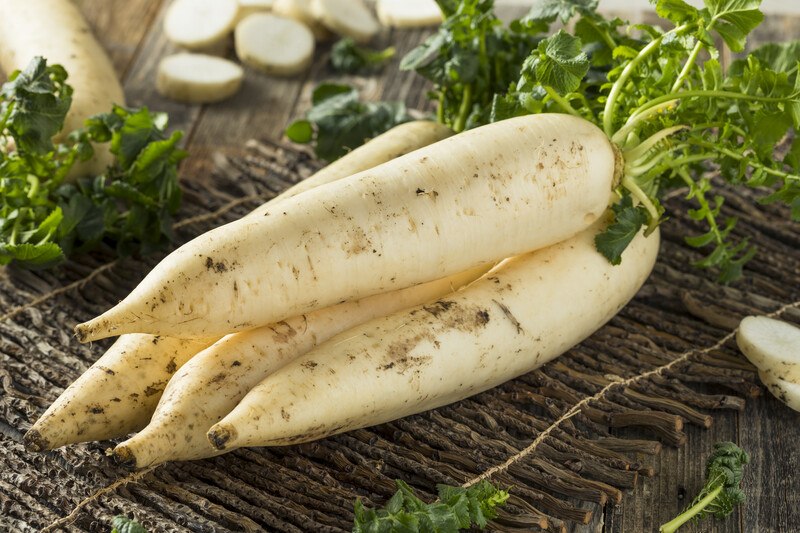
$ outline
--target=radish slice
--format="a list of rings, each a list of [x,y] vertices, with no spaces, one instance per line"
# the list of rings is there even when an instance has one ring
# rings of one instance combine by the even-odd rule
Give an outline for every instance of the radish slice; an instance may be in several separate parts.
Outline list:
[[[238,0],[239,6],[238,20],[241,20],[252,14],[262,12],[268,12],[272,10],[274,4],[274,0]]]
[[[759,377],[764,385],[765,385],[773,396],[792,409],[796,411],[800,411],[800,384],[795,383],[778,378],[772,374],[763,371],[759,371]]]
[[[235,27],[235,46],[237,55],[243,63],[270,74],[290,76],[305,70],[311,63],[315,45],[314,37],[309,29],[301,23],[291,19],[268,14],[257,13],[247,17]]]
[[[391,27],[404,28],[423,27],[436,25],[442,22],[442,13],[438,6],[434,0],[378,0],[376,8],[377,14],[381,24]]]
[[[311,7],[313,15],[332,31],[343,36],[350,37],[358,42],[366,42],[372,39],[380,30],[380,24],[361,0],[312,0]]]
[[[238,17],[239,7],[237,0],[177,0],[170,5],[165,16],[164,29],[167,38],[175,44],[194,50],[213,47],[226,38],[232,31]]]
[[[782,321],[762,316],[749,316],[741,321],[737,334],[737,344],[744,355],[762,372],[773,376],[777,379],[800,383],[800,328]]]
[[[233,95],[240,89],[243,78],[243,69],[238,65],[228,60],[204,54],[178,53],[164,58],[159,64],[156,87],[159,93],[168,98],[189,103],[207,103],[220,101]]]
[[[333,37],[333,33],[313,16],[311,8],[311,0],[275,0],[272,10],[275,14],[287,17],[303,23],[311,30],[314,36],[317,41],[327,41]]]

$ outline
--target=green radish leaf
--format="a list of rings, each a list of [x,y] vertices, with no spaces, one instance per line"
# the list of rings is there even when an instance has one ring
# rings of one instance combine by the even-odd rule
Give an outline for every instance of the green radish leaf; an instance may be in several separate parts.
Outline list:
[[[621,255],[633,239],[648,221],[648,213],[640,206],[633,206],[632,198],[628,194],[612,206],[614,220],[604,231],[595,237],[595,244],[598,251],[608,259],[611,264],[616,265],[621,264]]]
[[[396,52],[395,47],[388,47],[383,50],[375,50],[358,45],[352,38],[343,38],[336,42],[331,50],[330,62],[334,70],[340,73],[352,74],[365,73],[373,73],[378,71],[386,65],[394,56]]]
[[[346,85],[330,84],[321,84],[314,91],[312,100],[315,104],[307,113],[305,119],[297,120],[290,124],[285,133],[294,142],[313,142],[317,157],[329,161],[335,160],[369,140],[399,124],[412,120],[402,102],[361,102],[357,90]]]
[[[700,16],[699,10],[682,0],[658,0],[656,3],[656,13],[661,17],[669,20],[678,25],[688,22],[692,22],[698,20]]]
[[[561,30],[556,34],[540,42],[536,53],[530,56],[522,70],[544,86],[550,87],[562,95],[577,90],[580,85],[581,80],[589,70],[589,61],[587,55],[581,50],[581,40]]]
[[[0,135],[5,129],[14,140],[19,152],[43,155],[54,150],[52,139],[63,127],[64,120],[72,101],[72,88],[66,84],[67,74],[61,65],[47,65],[44,58],[36,56],[24,70],[12,73],[8,81],[0,89],[0,117],[4,117],[4,123],[0,123]]]
[[[528,12],[521,20],[522,24],[529,25],[535,22],[552,22],[559,18],[561,22],[566,24],[572,17],[578,14],[593,13],[596,9],[598,4],[598,0],[535,0],[531,8]]]
[[[763,21],[763,15],[759,9],[762,0],[704,0],[715,29],[733,52],[740,52],[744,50],[747,35]]]
[[[361,502],[357,500],[354,506],[355,523],[353,529],[353,533],[395,533],[399,532],[418,533],[453,533],[475,526],[482,530],[487,526],[487,522],[497,516],[497,508],[505,504],[509,496],[508,492],[497,488],[485,480],[468,488],[438,485],[438,501],[426,504],[417,497],[409,486],[400,480],[395,480],[398,490],[384,508],[375,510],[365,508]]]
[[[285,133],[288,138],[294,142],[304,144],[311,142],[313,140],[314,132],[312,124],[307,120],[301,119],[293,122],[286,128]]]

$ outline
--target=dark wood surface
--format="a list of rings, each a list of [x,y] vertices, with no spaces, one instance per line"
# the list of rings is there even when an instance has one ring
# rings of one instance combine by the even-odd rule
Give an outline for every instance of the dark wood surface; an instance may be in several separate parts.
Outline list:
[[[800,497],[793,491],[800,489],[797,471],[800,436],[800,417],[766,394],[759,398],[748,400],[744,411],[713,411],[713,425],[708,429],[689,424],[685,429],[686,443],[679,447],[665,446],[662,453],[649,460],[658,475],[645,477],[615,505],[610,504],[598,512],[594,503],[577,505],[593,510],[591,523],[575,527],[575,531],[636,532],[656,531],[658,525],[675,515],[703,484],[702,465],[714,442],[727,439],[738,442],[753,455],[745,480],[748,503],[728,521],[687,527],[685,531],[768,532],[800,531]],[[186,106],[162,99],[153,89],[155,68],[160,58],[172,50],[160,28],[166,2],[161,0],[77,0],[110,55],[124,84],[129,105],[144,105],[171,113],[171,124],[187,131],[186,142],[190,155],[182,167],[182,178],[213,186],[216,152],[232,157],[245,156],[245,143],[250,138],[278,139],[288,120],[307,108],[310,92],[318,81],[333,77],[325,64],[327,49],[321,46],[311,71],[295,78],[279,79],[248,71],[243,91],[227,102],[211,106]],[[368,97],[405,100],[412,107],[425,107],[425,83],[411,74],[397,72],[395,63],[381,78],[353,79]],[[787,17],[769,18],[752,42],[800,37],[800,20]],[[774,271],[766,266],[758,278],[771,278],[775,285],[796,284],[800,274],[797,261],[788,261],[789,272]],[[381,35],[381,41],[395,43],[401,54],[420,40],[425,32],[412,31]],[[729,324],[712,324],[708,338],[699,339],[701,349],[730,332]],[[12,420],[7,419],[0,425],[3,435],[18,443],[20,434]],[[0,488],[0,516],[4,513],[3,487],[25,482],[24,478],[3,479]],[[652,434],[638,429],[614,430],[624,437],[652,438]],[[215,475],[207,466],[199,466],[186,476],[202,478]],[[52,520],[64,515],[68,505],[52,504]],[[787,297],[798,298],[797,286],[784,288]],[[192,516],[203,512],[177,506],[177,511]],[[83,492],[89,488],[66,484],[64,490]],[[699,310],[698,317],[713,322],[715,315]],[[713,305],[713,296],[699,306],[706,311]],[[627,13],[626,17],[634,20],[648,15]],[[172,500],[181,501],[181,494],[170,493]],[[669,274],[670,262],[671,258],[661,267]],[[235,517],[226,515],[229,524],[237,524]],[[228,501],[225,512],[234,514]],[[136,493],[136,487],[119,489]],[[248,516],[258,516],[255,510],[248,510]],[[778,300],[778,304],[790,303],[791,299]],[[157,483],[168,484],[170,479],[163,478]],[[709,293],[713,293],[712,283],[707,285]],[[742,301],[743,309],[752,302]],[[128,509],[115,507],[121,513]],[[155,505],[168,505],[156,500]]]

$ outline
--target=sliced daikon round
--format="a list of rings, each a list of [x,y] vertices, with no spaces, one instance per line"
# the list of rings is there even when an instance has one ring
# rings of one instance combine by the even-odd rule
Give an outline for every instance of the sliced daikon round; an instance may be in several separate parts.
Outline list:
[[[378,18],[383,25],[391,27],[406,28],[434,26],[442,22],[442,14],[440,9],[434,0],[378,0],[376,8]]]
[[[168,98],[187,103],[207,103],[221,101],[233,95],[240,89],[243,78],[243,69],[234,62],[221,58],[204,54],[180,53],[163,58],[159,64],[156,87],[159,93]]]
[[[796,411],[800,411],[800,384],[795,383],[780,379],[769,373],[759,371],[759,377],[764,385],[766,386],[772,395],[792,409]]]
[[[210,48],[227,38],[233,29],[238,17],[239,7],[237,0],[175,0],[169,7],[166,13],[164,21],[164,30],[168,39],[178,45],[194,50]]]
[[[800,383],[800,328],[783,321],[763,316],[748,316],[741,321],[736,337],[738,346],[744,355],[757,367],[762,371],[770,374],[779,379]]]
[[[306,25],[311,31],[317,41],[327,41],[333,37],[333,33],[312,15],[311,4],[311,0],[275,0],[272,10],[275,14],[294,19]]]
[[[314,38],[311,32],[304,24],[292,19],[264,13],[257,13],[247,17],[237,24],[235,31],[235,45],[237,56],[245,64],[270,74],[288,76],[296,74],[306,69],[311,63],[315,46]]]
[[[350,37],[358,42],[369,42],[380,30],[381,26],[367,6],[360,0],[312,0],[311,7],[313,15],[327,27],[334,32],[342,36]]]

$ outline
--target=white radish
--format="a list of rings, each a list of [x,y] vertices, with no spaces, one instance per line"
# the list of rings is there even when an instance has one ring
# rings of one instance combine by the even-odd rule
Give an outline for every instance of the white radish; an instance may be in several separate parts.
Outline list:
[[[313,34],[305,25],[292,19],[264,13],[257,13],[247,17],[236,25],[235,34],[235,47],[237,56],[244,64],[273,75],[290,76],[306,70],[311,63],[315,46]]]
[[[299,21],[309,28],[317,41],[323,42],[331,39],[333,36],[332,32],[314,17],[311,10],[311,0],[275,0],[272,10],[273,13]]]
[[[621,266],[613,266],[595,250],[594,237],[599,228],[595,226],[564,242],[507,261],[481,279],[446,298],[364,323],[328,341],[267,377],[248,394],[233,411],[209,431],[209,439],[217,449],[246,446],[285,445],[310,441],[337,433],[378,424],[448,404],[480,392],[535,369],[582,341],[615,315],[632,298],[650,274],[660,246],[657,233],[647,237],[640,233],[624,252]]]
[[[381,28],[379,23],[362,0],[311,0],[311,9],[313,16],[336,34],[351,38],[358,42],[366,43],[378,34]]]
[[[748,316],[742,320],[737,331],[737,344],[742,352],[762,373],[770,375],[779,380],[784,380],[800,384],[800,328],[786,322],[764,316]]]
[[[86,119],[95,114],[110,112],[114,104],[125,105],[124,93],[110,58],[95,38],[90,27],[75,4],[68,0],[1,0],[0,5],[0,67],[8,74],[18,69],[22,69],[36,56],[43,56],[49,64],[61,64],[70,76],[67,81],[73,88],[72,105],[65,119],[62,134],[56,137],[56,141],[62,140],[71,132],[82,127]],[[114,159],[106,147],[97,145],[92,158],[73,167],[68,178],[73,179],[86,175],[95,176],[101,174]]]
[[[208,429],[231,411],[250,389],[271,373],[338,333],[369,320],[443,296],[476,279],[489,270],[486,266],[440,280],[397,291],[376,295],[354,302],[347,302],[250,331],[229,335],[192,358],[169,382],[150,422],[141,432],[116,447],[113,454],[122,462],[138,468],[171,460],[188,460],[209,457],[221,453],[210,445],[205,436]]]
[[[800,383],[785,380],[777,377],[775,374],[759,370],[759,377],[762,382],[768,389],[773,396],[792,409],[796,411],[800,411]]]
[[[438,25],[442,20],[442,12],[434,0],[378,0],[376,7],[378,18],[384,26],[403,28],[424,27]]]
[[[168,7],[164,20],[164,32],[167,38],[175,44],[193,50],[201,50],[215,47],[229,36],[238,20],[239,6],[237,0],[176,0]]]
[[[453,135],[453,131],[448,127],[433,121],[418,120],[401,124],[392,128],[336,160],[316,173],[293,186],[274,198],[273,200],[289,198],[305,191],[369,169],[392,160],[400,156],[444,139]],[[269,202],[255,209],[250,215],[256,215],[269,208]]]
[[[123,336],[88,370],[60,396],[40,418],[25,436],[26,445],[32,450],[44,451],[72,443],[121,437],[143,428],[151,418],[166,382],[185,361],[218,339],[185,340],[136,334],[128,334]],[[421,121],[400,125],[379,136],[271,200],[255,211],[251,215],[281,199],[368,168],[451,135],[453,131],[436,123]]]
[[[159,64],[156,85],[157,91],[162,95],[168,98],[187,103],[209,103],[221,101],[237,93],[241,86],[244,74],[243,69],[234,62],[221,58],[203,54],[179,53],[163,58]]]
[[[169,379],[194,354],[212,344],[215,339],[184,340],[133,334],[121,337],[87,370],[60,395],[24,436],[26,447],[33,451],[45,451],[71,443],[119,437],[140,429],[147,424]]]
[[[127,298],[99,317],[76,327],[77,336],[84,342],[113,335],[134,332],[180,336],[220,335],[250,329],[341,302],[402,288],[464,271],[476,266],[559,242],[590,226],[607,209],[615,179],[615,151],[602,131],[588,121],[568,115],[542,114],[521,117],[476,128],[405,155],[377,167],[283,200],[257,217],[249,217],[208,232],[179,248],[158,264]]]

